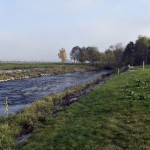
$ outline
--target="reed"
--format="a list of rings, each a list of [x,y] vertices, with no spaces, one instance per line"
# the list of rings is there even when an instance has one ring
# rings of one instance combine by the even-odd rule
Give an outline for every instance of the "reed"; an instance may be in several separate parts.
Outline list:
[[[6,97],[5,102],[5,115],[8,116],[8,97]]]

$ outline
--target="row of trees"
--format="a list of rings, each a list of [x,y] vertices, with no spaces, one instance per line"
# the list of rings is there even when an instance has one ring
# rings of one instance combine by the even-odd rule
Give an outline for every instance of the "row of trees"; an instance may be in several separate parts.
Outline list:
[[[135,43],[131,41],[125,47],[120,43],[114,44],[116,45],[111,45],[108,49],[103,52],[100,52],[97,47],[81,47],[77,46],[73,47],[70,53],[70,57],[72,61],[73,60],[74,63],[79,62],[83,64],[83,63],[88,62],[92,64],[100,64],[104,66],[121,68],[119,67],[123,66],[132,65],[141,65],[144,60],[146,62],[144,63],[150,64],[150,38],[149,38],[145,36],[139,36]],[[61,49],[58,55],[60,59],[64,62],[66,61],[66,53],[65,49]]]
[[[79,62],[83,64],[84,63],[87,61],[93,64],[96,62],[98,62],[100,59],[100,52],[99,52],[97,47],[89,47],[85,48],[85,47],[80,48],[79,46],[74,46],[76,47],[73,47],[70,53],[70,57],[72,61],[73,60],[74,63]],[[58,57],[62,60],[60,61],[65,62],[67,58],[66,56],[66,52],[64,48],[63,48],[59,50]]]
[[[84,48],[86,47],[79,48],[81,47],[77,46],[75,48],[74,46],[70,54],[70,58],[75,62],[73,63],[77,62],[81,62],[82,64],[87,61],[88,61],[93,64],[96,62],[98,62],[100,59],[100,52],[99,52],[97,47],[90,47]]]
[[[146,62],[144,63],[150,64],[150,38],[145,36],[139,36],[137,40],[136,39],[135,43],[131,41],[131,42],[128,43],[123,52],[123,61],[125,64],[140,65],[141,65],[144,60]]]

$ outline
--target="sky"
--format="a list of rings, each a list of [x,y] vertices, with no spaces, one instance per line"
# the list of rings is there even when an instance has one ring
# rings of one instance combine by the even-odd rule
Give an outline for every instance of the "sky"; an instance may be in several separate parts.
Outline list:
[[[59,61],[58,54],[60,48],[65,48],[69,59],[69,54],[72,48],[75,46],[85,47],[90,46],[94,46],[98,47],[99,51],[104,51],[111,45],[121,42],[125,46],[128,42],[136,40],[139,35],[150,36],[150,0],[0,0],[0,61],[46,61],[55,62]]]

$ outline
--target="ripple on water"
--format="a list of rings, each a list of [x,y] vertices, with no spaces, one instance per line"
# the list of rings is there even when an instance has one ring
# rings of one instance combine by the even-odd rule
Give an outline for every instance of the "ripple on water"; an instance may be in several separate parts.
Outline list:
[[[63,74],[52,76],[45,76],[36,78],[32,78],[19,80],[15,80],[11,81],[3,82],[0,83],[0,115],[3,115],[4,113],[4,106],[6,97],[8,97],[9,105],[9,113],[14,113],[18,111],[25,106],[30,104],[37,99],[40,99],[51,94],[63,91],[79,84],[84,84],[92,81],[99,77],[103,74],[107,72],[108,71],[104,71],[98,72],[95,71],[91,72],[86,72],[82,73],[78,72],[72,73]]]

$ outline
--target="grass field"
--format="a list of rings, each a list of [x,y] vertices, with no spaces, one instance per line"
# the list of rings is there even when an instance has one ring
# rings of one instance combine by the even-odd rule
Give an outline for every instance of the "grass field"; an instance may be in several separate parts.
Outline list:
[[[0,80],[6,80],[19,79],[33,77],[39,77],[45,75],[54,75],[66,73],[80,71],[90,71],[99,69],[98,67],[92,66],[89,64],[83,64],[85,65],[79,64],[71,64],[53,63],[0,63],[0,72],[2,69],[3,71],[3,73],[0,73]],[[6,73],[8,72],[3,70],[5,70],[14,70],[10,73]],[[25,70],[28,69],[30,70]]]
[[[145,71],[137,71],[122,73],[121,75],[117,75],[112,78],[104,85],[91,91],[87,96],[83,98],[78,102],[72,105],[68,108],[63,111],[56,116],[52,118],[48,118],[44,124],[33,132],[33,135],[27,140],[23,143],[19,145],[16,149],[25,150],[64,150],[68,149],[81,150],[90,150],[88,149],[97,150],[124,150],[122,149],[135,150],[150,149],[150,91],[149,93],[150,85],[150,69],[146,69]]]
[[[25,69],[40,68],[51,68],[59,66],[65,66],[63,65],[68,66],[77,66],[80,64],[74,65],[76,64],[71,64],[67,63],[69,64],[56,63],[40,62],[29,62],[31,63],[27,62],[11,62],[13,63],[9,62],[0,62],[0,70],[10,70],[14,69],[12,70],[19,69]]]
[[[10,62],[6,63],[8,62],[4,63],[6,62],[1,62],[0,65],[0,70],[4,70],[19,69],[23,69],[38,68],[42,68],[55,66],[57,64],[49,63],[27,63],[17,62],[19,63],[16,62],[12,63]]]

